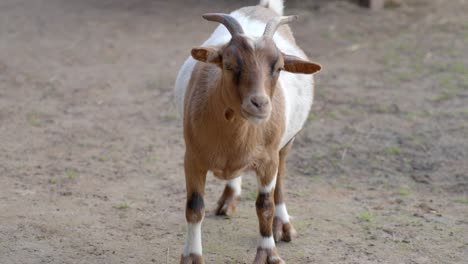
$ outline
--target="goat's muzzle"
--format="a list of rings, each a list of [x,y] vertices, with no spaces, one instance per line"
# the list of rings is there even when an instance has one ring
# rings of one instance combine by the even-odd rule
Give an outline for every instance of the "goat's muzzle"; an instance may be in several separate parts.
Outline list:
[[[259,94],[251,95],[244,99],[241,108],[241,115],[246,119],[256,124],[260,124],[266,121],[270,116],[272,108],[271,105],[270,98],[264,95]]]

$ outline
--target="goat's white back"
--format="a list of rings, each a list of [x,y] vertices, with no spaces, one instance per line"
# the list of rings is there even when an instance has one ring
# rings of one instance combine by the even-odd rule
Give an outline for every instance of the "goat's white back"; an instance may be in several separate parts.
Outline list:
[[[285,133],[282,137],[280,147],[281,148],[302,128],[310,110],[313,100],[313,75],[295,74],[283,71],[280,74],[279,81],[285,100],[285,125],[286,129]],[[184,97],[191,77],[192,72],[197,61],[190,56],[185,62],[178,74],[175,85],[175,96],[177,108],[183,118]],[[234,11],[231,15],[240,23],[246,35],[254,40],[262,36],[265,29],[265,23],[260,21],[249,18],[239,11]],[[283,53],[296,56],[307,60],[307,58],[303,51],[295,45],[291,43],[278,32],[276,32],[273,38],[277,46]],[[208,39],[201,46],[220,46],[229,42],[231,38],[230,34],[224,26],[219,25]]]

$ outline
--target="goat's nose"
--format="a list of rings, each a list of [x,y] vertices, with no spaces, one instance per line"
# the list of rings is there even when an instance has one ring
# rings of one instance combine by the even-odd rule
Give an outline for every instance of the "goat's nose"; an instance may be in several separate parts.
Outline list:
[[[255,106],[258,110],[262,110],[267,104],[268,106],[269,100],[266,96],[258,95],[253,95],[255,96],[251,96],[250,100],[253,106]]]

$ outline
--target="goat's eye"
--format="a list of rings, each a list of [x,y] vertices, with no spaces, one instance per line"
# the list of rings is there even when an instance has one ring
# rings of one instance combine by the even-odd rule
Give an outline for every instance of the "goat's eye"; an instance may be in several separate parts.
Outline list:
[[[227,62],[224,66],[224,67],[226,70],[231,71],[234,69],[232,65],[233,64],[229,64]]]
[[[284,70],[284,68],[283,67],[279,67],[275,69],[274,69],[272,73],[274,75],[276,75],[280,73],[280,71]]]

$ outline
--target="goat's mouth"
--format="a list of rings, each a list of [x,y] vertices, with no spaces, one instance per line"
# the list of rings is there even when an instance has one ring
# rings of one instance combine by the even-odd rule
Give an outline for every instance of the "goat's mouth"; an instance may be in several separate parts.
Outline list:
[[[249,121],[255,124],[261,124],[265,122],[270,116],[270,111],[266,111],[261,113],[253,113],[243,108],[241,108],[241,116],[248,120]]]

